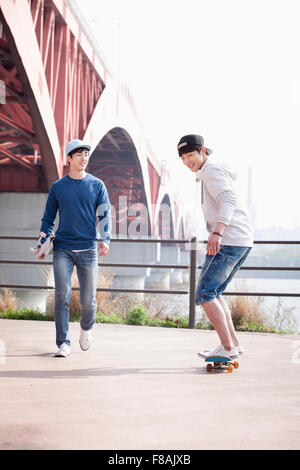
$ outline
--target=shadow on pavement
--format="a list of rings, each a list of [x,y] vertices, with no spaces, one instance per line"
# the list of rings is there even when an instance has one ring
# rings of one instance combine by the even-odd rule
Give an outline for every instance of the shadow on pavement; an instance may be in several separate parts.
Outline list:
[[[39,379],[43,378],[47,379],[52,378],[84,378],[102,376],[138,375],[155,375],[159,374],[163,375],[184,374],[206,374],[205,368],[197,368],[193,367],[191,368],[136,368],[126,368],[122,369],[112,368],[95,368],[89,369],[67,370],[20,370],[0,371],[0,377],[15,378],[28,378]]]

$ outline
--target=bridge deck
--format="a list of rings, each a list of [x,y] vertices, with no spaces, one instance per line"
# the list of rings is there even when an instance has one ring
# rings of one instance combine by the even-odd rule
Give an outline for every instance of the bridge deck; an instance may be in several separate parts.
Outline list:
[[[0,449],[7,449],[255,449],[300,449],[299,402],[300,373],[300,336],[288,336],[242,333],[240,337],[247,353],[240,361],[240,368],[232,373],[207,373],[201,360],[195,355],[199,348],[213,347],[217,343],[214,331],[205,331],[96,324],[93,333],[94,342],[91,350],[82,353],[78,344],[79,324],[71,323],[72,355],[66,359],[51,357],[55,349],[53,323],[9,320],[1,320],[1,340],[6,342],[6,363],[0,365],[1,426],[0,431]]]

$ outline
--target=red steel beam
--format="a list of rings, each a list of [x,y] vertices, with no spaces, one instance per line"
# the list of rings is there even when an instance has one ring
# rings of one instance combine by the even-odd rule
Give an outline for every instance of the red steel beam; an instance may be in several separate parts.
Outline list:
[[[67,141],[73,138],[83,138],[92,115],[105,86],[106,78],[110,73],[90,39],[86,34],[84,24],[69,2],[62,0],[22,0],[14,1],[0,0],[0,19],[4,27],[4,34],[0,39],[0,57],[5,59],[0,66],[0,77],[6,84],[6,103],[0,114],[0,121],[4,134],[0,133],[2,142],[2,150],[12,149],[1,161],[1,166],[8,159],[23,166],[29,165],[31,172],[33,167],[21,154],[30,153],[34,142],[41,157],[45,175],[49,187],[51,183],[64,173],[64,149]],[[26,31],[26,41],[24,41],[24,31]],[[21,138],[28,139],[25,143]],[[26,146],[17,146],[22,143]]]
[[[0,121],[6,124],[10,127],[16,130],[25,136],[29,138],[31,138],[35,135],[31,133],[29,129],[25,129],[14,121],[2,113],[0,111]]]
[[[21,158],[17,156],[2,146],[0,144],[0,153],[1,153],[18,164],[19,165],[24,167],[28,170],[29,170],[39,175],[41,173],[36,169],[30,164],[25,161],[24,158],[25,157]]]
[[[104,88],[104,83],[94,67],[80,46],[82,34],[78,34],[69,24],[64,21],[66,16],[70,18],[70,12],[63,9],[60,1],[46,2],[42,0],[31,2],[32,16],[44,66],[47,83],[61,148],[64,148],[67,141],[76,137],[83,138],[87,125]],[[41,23],[44,27],[41,32]]]
[[[0,0],[0,5],[1,9],[0,18],[4,26],[5,37],[10,55],[10,59],[15,65],[19,81],[22,85],[22,91],[26,99],[26,104],[33,126],[35,137],[35,142],[38,142],[43,160],[44,172],[48,182],[48,186],[59,177],[60,155],[60,148],[54,119],[44,74],[43,65],[31,14],[30,7],[28,0],[18,0],[17,6],[12,2],[8,2],[5,0]],[[18,115],[21,121],[26,118],[20,109],[17,110],[12,108],[14,113]],[[8,104],[6,106],[8,119],[11,109],[7,108]],[[24,29],[26,32],[26,41],[24,41]],[[7,125],[12,129],[10,121]],[[27,135],[27,137],[32,137],[32,135]]]

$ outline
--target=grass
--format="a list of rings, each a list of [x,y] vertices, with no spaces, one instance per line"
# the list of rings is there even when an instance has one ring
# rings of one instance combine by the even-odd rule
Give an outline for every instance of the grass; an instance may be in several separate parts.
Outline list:
[[[53,321],[54,319],[52,315],[48,315],[40,312],[37,310],[33,310],[25,308],[21,309],[18,309],[14,310],[10,308],[8,308],[4,310],[6,311],[0,311],[0,318],[5,319],[27,320],[49,321]]]
[[[95,323],[125,324],[130,325],[140,325],[162,327],[174,327],[181,328],[188,327],[188,317],[180,318],[168,318],[164,320],[156,318],[149,317],[143,305],[136,305],[133,309],[129,310],[125,318],[122,318],[118,315],[109,315],[102,313],[104,312],[97,311],[95,318]],[[8,308],[4,311],[0,311],[0,318],[5,319],[30,320],[47,321],[54,321],[54,315],[41,313],[39,310],[33,310],[25,308],[15,310]],[[70,322],[80,322],[81,316],[79,313],[77,314],[70,315]]]
[[[102,323],[138,325],[173,328],[189,328],[189,317],[180,313],[180,300],[178,306],[173,296],[166,296],[153,295],[145,296],[143,304],[139,303],[133,294],[126,294],[114,295],[108,292],[97,291],[97,310],[94,323]],[[293,333],[295,329],[295,320],[292,314],[292,309],[285,306],[283,302],[279,297],[277,307],[271,311],[267,318],[264,314],[265,308],[263,299],[258,297],[234,296],[226,298],[231,310],[233,321],[236,331],[271,333]],[[18,308],[14,293],[8,289],[4,289],[0,295],[0,318],[9,319],[54,321],[54,293],[50,294],[49,310],[45,313],[27,308]],[[79,291],[72,291],[70,303],[70,322],[79,322],[81,318],[81,311]],[[196,329],[214,329],[200,307],[195,325]],[[100,272],[98,287],[107,287],[111,285],[112,277],[108,274],[104,275]],[[74,277],[73,286],[78,286],[78,281]],[[175,313],[165,313],[171,311]]]
[[[123,318],[117,314],[111,315],[104,314],[103,312],[97,311],[95,318],[95,323],[123,324],[126,325],[140,325],[154,327],[181,328],[189,328],[189,320],[188,316],[182,316],[176,315],[162,319],[149,316],[143,305],[136,305],[133,309],[129,310],[125,318]],[[54,316],[52,315],[42,313],[37,310],[31,310],[26,308],[13,310],[9,308],[4,311],[0,311],[0,318],[5,319],[27,320],[50,321],[54,321]],[[273,327],[254,322],[244,323],[235,329],[238,331],[270,333],[292,333],[292,331],[282,330],[277,330]],[[213,326],[208,321],[198,321],[195,325],[195,329],[208,329],[212,330]],[[80,322],[81,315],[79,313],[70,316],[70,322]]]

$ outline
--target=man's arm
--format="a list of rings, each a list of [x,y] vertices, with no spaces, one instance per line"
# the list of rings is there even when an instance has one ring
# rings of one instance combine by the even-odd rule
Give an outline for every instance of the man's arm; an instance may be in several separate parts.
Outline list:
[[[108,253],[111,236],[111,208],[109,199],[107,191],[105,186],[102,182],[102,186],[97,200],[98,206],[97,213],[98,211],[99,228],[101,240],[98,247],[98,251],[100,256],[106,255]]]
[[[42,220],[42,224],[40,230],[40,232],[44,232],[46,234],[46,238],[48,238],[51,234],[53,230],[55,225],[55,221],[58,209],[58,202],[52,185],[49,193],[45,209]]]
[[[205,185],[211,196],[217,201],[219,209],[217,218],[217,222],[221,222],[226,225],[229,225],[233,215],[235,208],[237,204],[237,196],[234,188],[230,179],[225,172],[220,169],[210,169],[206,172]]]
[[[223,231],[229,224],[232,218],[237,202],[237,197],[231,182],[226,173],[221,170],[217,170],[207,174],[205,182],[207,189],[213,198],[217,201],[219,209],[213,233],[210,234],[207,244],[207,254],[214,255],[219,252]]]
[[[207,244],[207,253],[210,255],[214,255],[219,252],[222,238],[222,234],[226,226],[225,224],[221,222],[217,222],[213,233],[211,233],[208,239]]]
[[[46,255],[46,251],[49,244],[51,234],[53,235],[52,231],[55,224],[55,220],[58,208],[58,203],[52,186],[51,186],[47,201],[46,206],[42,220],[42,224],[40,230],[39,237],[34,248],[31,248],[30,251],[32,254],[36,252],[39,259],[44,259]]]

